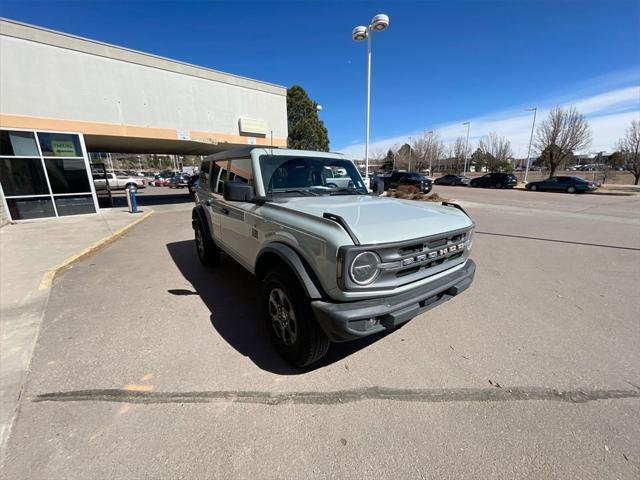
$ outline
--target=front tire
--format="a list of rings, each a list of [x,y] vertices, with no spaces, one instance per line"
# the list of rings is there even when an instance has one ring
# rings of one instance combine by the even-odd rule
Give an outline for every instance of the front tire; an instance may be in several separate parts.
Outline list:
[[[531,191],[536,191],[538,190],[538,186],[536,185],[531,185],[530,188]]]
[[[573,186],[569,186],[568,188],[567,186],[566,192],[572,194],[576,192],[576,188]]]
[[[199,221],[194,226],[196,250],[200,261],[204,266],[210,267],[217,266],[220,261],[220,250],[211,239],[208,238],[203,229]]]
[[[276,268],[267,274],[263,281],[262,296],[262,306],[267,327],[272,341],[277,351],[287,362],[296,367],[301,368],[316,362],[326,354],[330,345],[329,339],[319,326],[314,316],[310,305],[310,301],[292,273],[283,268]]]

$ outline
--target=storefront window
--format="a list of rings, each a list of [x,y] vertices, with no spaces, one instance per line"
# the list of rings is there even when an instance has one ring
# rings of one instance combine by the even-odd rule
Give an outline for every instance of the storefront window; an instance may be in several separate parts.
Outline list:
[[[57,159],[47,158],[45,161],[46,168],[52,190],[54,194],[67,193],[75,193],[90,192],[90,187],[86,169],[84,159]]]
[[[0,158],[0,181],[5,196],[19,196],[49,194],[41,159],[39,158]]]
[[[22,220],[39,218],[97,213],[97,201],[88,172],[89,164],[83,150],[80,135],[69,133],[0,130],[0,183],[2,196],[12,220]]]
[[[47,217],[56,217],[52,201],[50,197],[37,197],[35,198],[7,198],[7,202],[10,215],[13,220],[20,220],[33,219]]]
[[[38,137],[43,156],[48,157],[52,156],[59,157],[81,157],[83,156],[78,135],[59,133],[50,133],[38,132]]]
[[[5,131],[0,131],[0,156],[40,156],[35,139],[35,136],[33,132],[16,131]]]
[[[94,202],[91,195],[73,195],[71,196],[55,196],[55,202],[58,215],[63,216],[96,213]]]

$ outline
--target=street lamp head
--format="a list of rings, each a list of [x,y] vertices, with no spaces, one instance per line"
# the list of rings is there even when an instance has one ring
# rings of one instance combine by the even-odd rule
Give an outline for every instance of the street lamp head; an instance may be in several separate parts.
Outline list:
[[[358,26],[353,29],[352,34],[352,39],[355,41],[362,41],[366,39],[368,35],[368,32],[367,27],[363,26]]]
[[[524,110],[526,111],[532,111],[537,110],[537,107],[531,107],[533,108],[528,108]]]
[[[318,104],[316,106],[316,111],[320,112],[321,110],[322,112],[322,106]]]
[[[374,16],[371,22],[371,28],[376,31],[382,31],[389,27],[389,17],[385,14],[379,14]]]
[[[471,123],[469,122],[464,122],[463,125],[468,125]]]

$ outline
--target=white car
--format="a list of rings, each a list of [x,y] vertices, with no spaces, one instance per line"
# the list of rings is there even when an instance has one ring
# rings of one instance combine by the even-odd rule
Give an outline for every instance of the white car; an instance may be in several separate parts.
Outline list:
[[[476,264],[469,258],[474,223],[459,206],[451,203],[418,202],[378,196],[382,189],[370,194],[352,161],[339,154],[320,152],[250,147],[221,153],[207,157],[202,164],[192,217],[196,248],[201,262],[208,267],[217,265],[222,250],[256,276],[262,284],[262,308],[270,335],[278,352],[293,365],[300,367],[314,363],[327,352],[330,342],[344,342],[391,329],[461,293],[472,283]]]
[[[138,188],[146,188],[146,182],[144,178],[141,178],[123,175],[117,175],[113,173],[106,173],[107,180],[103,179],[104,174],[93,174],[94,182],[97,188],[104,187],[107,181],[111,190],[125,189],[133,184]]]

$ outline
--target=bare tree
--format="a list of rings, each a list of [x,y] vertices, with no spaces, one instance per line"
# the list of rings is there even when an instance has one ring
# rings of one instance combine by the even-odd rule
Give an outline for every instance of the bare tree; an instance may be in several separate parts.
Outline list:
[[[491,132],[480,139],[478,147],[484,155],[487,162],[487,166],[490,171],[497,171],[508,167],[513,154],[510,141],[505,137],[498,136],[495,132]]]
[[[624,136],[618,141],[618,149],[625,155],[625,159],[635,179],[634,185],[638,185],[640,180],[640,121],[636,120],[632,120],[631,125],[627,129]]]
[[[464,137],[460,136],[461,137],[457,137],[454,143],[450,145],[449,150],[449,157],[454,159],[455,166],[454,167],[456,171],[462,171],[465,160],[466,154],[466,141]]]
[[[550,171],[550,177],[554,175],[557,168],[564,164],[566,160],[572,156],[574,151],[588,147],[591,142],[591,136],[589,126],[584,117],[573,106],[566,109],[558,106],[552,109],[546,118],[537,129],[535,143],[535,148],[541,155],[541,161]],[[547,153],[542,155],[543,151]]]

